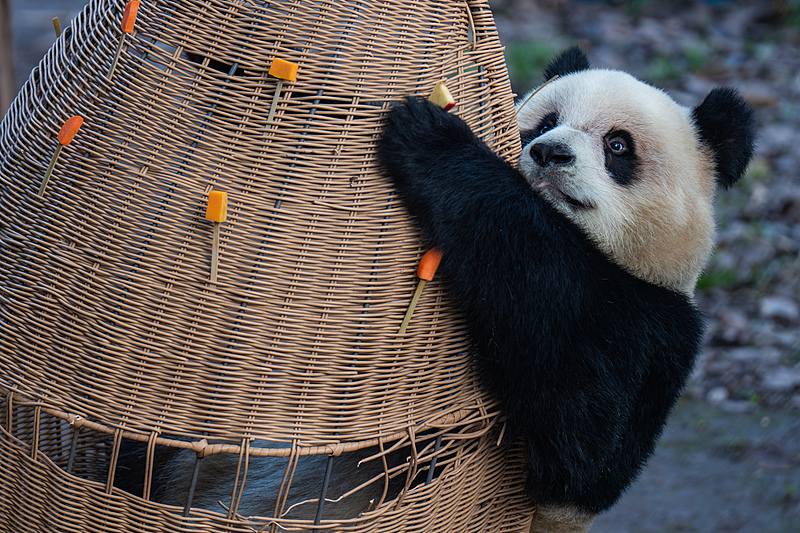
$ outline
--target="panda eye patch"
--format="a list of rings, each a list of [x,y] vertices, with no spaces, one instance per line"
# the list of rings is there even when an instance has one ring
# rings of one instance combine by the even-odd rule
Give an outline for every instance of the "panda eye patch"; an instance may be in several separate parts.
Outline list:
[[[524,129],[520,131],[520,138],[522,146],[526,146],[535,139],[556,127],[558,122],[558,114],[555,112],[551,112],[541,119],[537,125],[530,129]]]
[[[540,136],[555,128],[558,122],[558,114],[555,112],[551,112],[542,119],[534,130]]]
[[[618,130],[608,133],[604,138],[605,166],[611,177],[618,184],[624,186],[629,186],[635,182],[638,178],[639,172],[639,164],[632,135],[625,131]]]
[[[531,130],[524,130],[520,132],[520,140],[523,147],[527,145],[539,136],[538,131],[530,129]]]

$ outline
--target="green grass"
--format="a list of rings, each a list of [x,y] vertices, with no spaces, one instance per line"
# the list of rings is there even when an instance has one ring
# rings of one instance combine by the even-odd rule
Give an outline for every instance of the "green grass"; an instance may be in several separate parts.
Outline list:
[[[772,177],[772,171],[768,160],[762,157],[758,157],[753,159],[747,169],[742,181],[744,183],[750,184],[755,183],[768,183]]]
[[[779,11],[783,16],[783,20],[788,24],[794,26],[800,26],[800,0],[784,0],[775,3],[779,6]]]
[[[698,73],[707,67],[709,52],[709,47],[699,43],[695,43],[687,46],[683,51],[683,55],[685,59],[688,70],[694,73]]]
[[[505,57],[510,79],[520,86],[532,87],[540,82],[541,72],[548,63],[557,53],[560,49],[552,44],[533,40],[533,41],[511,43],[506,49]]]
[[[646,80],[655,85],[662,85],[668,82],[673,81],[681,77],[683,72],[682,66],[675,60],[666,54],[660,54],[653,59],[647,69],[644,76]]]
[[[718,289],[724,289],[729,290],[737,287],[741,285],[742,281],[736,271],[732,269],[712,269],[703,273],[698,280],[697,287],[698,290]]]

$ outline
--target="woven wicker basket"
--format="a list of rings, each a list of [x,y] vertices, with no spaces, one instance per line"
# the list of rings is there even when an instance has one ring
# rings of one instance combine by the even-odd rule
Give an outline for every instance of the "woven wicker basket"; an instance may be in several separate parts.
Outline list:
[[[500,154],[511,158],[518,148],[509,83],[489,7],[480,1],[144,0],[131,34],[125,34],[118,63],[109,80],[108,71],[122,36],[120,22],[125,5],[119,0],[93,0],[57,41],[20,92],[0,129],[0,235],[3,264],[0,276],[0,529],[11,531],[375,531],[525,531],[532,511],[523,493],[525,466],[518,448],[504,441],[498,408],[480,388],[464,328],[436,279],[426,287],[406,334],[397,331],[416,285],[415,269],[422,252],[414,224],[374,161],[375,144],[386,108],[406,94],[426,95],[442,79],[459,102],[455,111]],[[153,501],[158,454],[181,449],[198,465],[215,457],[233,459],[231,498],[210,510]],[[327,482],[341,463],[356,471],[371,463],[379,496],[351,515],[326,516],[334,501],[356,500],[361,489],[343,495]],[[283,474],[269,510],[248,518],[242,488],[258,482],[245,474],[256,461],[272,461]],[[215,224],[203,217],[211,189],[228,192],[228,217],[220,229],[218,280],[209,279]],[[61,153],[42,195],[37,195],[63,123],[74,114],[84,117],[82,128]],[[121,454],[140,442],[141,494],[120,488]],[[312,459],[326,466],[314,478],[317,497],[292,500],[294,473]],[[275,57],[299,64],[298,79],[279,82],[267,72]],[[297,507],[313,506],[313,518],[291,514]]]

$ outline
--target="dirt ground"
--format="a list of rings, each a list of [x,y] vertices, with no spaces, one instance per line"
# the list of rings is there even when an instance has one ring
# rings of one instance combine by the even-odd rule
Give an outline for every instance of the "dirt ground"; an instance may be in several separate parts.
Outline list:
[[[719,251],[698,292],[698,301],[709,317],[709,333],[704,353],[686,397],[675,413],[656,454],[643,475],[614,509],[598,518],[594,533],[673,532],[800,532],[800,261],[800,152],[795,148],[800,142],[800,2],[793,0],[582,2],[563,0],[491,0],[516,92],[523,92],[538,81],[540,67],[560,49],[576,42],[584,48],[595,66],[623,69],[666,89],[680,102],[692,106],[715,84],[736,85],[758,110],[760,131],[755,162],[744,182],[722,200],[717,208],[720,225]],[[54,40],[51,18],[58,16],[64,28],[83,6],[85,0],[11,0],[18,87]]]
[[[800,423],[796,414],[785,410],[757,409],[745,414],[732,414],[698,400],[683,402],[675,412],[656,453],[638,482],[629,489],[617,506],[598,518],[592,531],[596,533],[717,532],[788,533],[800,531]]]

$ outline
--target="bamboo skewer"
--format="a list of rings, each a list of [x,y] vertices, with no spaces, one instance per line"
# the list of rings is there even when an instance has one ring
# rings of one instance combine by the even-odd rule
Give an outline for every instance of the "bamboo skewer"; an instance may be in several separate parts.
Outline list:
[[[63,147],[69,145],[72,140],[79,130],[83,122],[83,118],[79,116],[73,116],[65,122],[58,135],[58,144],[51,159],[40,186],[38,193],[39,196],[43,196],[45,190],[49,180]]]
[[[213,237],[211,263],[211,283],[217,283],[219,260],[221,223],[225,222],[227,217],[227,193],[220,191],[213,190],[209,192],[207,208],[205,218],[213,221]]]
[[[279,58],[275,58],[272,63],[268,74],[277,78],[277,83],[275,91],[268,115],[268,125],[272,123],[284,80],[291,81],[296,81],[299,65]]]
[[[135,23],[140,2],[137,0],[132,0],[126,5],[121,22],[122,35],[118,43],[114,56],[107,74],[107,78],[111,79],[115,70],[127,35],[132,33]]]
[[[398,335],[403,335],[406,331],[408,325],[427,281],[431,281],[441,260],[442,252],[434,247],[424,254],[418,266],[417,273],[419,280],[417,287],[398,331]]]

